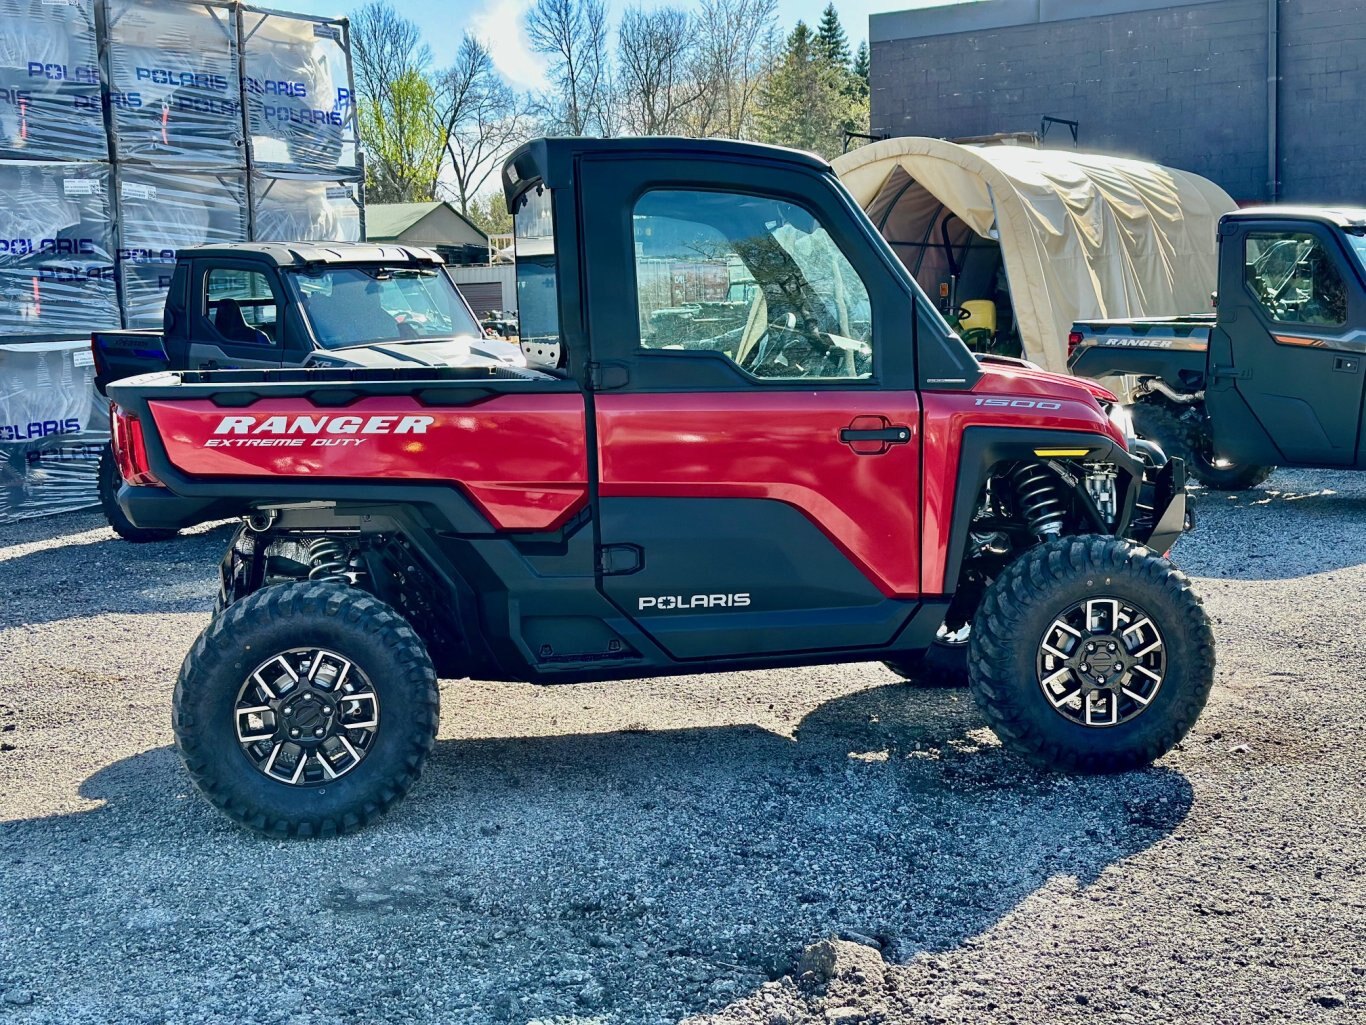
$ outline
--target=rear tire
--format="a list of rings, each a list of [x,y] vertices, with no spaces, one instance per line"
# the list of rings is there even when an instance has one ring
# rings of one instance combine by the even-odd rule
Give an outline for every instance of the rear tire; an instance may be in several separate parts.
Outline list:
[[[300,582],[270,585],[236,602],[211,620],[187,656],[174,692],[173,721],[177,746],[195,785],[207,799],[237,823],[259,833],[279,837],[315,837],[355,832],[393,808],[416,782],[434,742],[439,718],[437,677],[421,639],[394,609],[367,593],[345,584]]]
[[[1161,404],[1151,401],[1141,401],[1134,404],[1132,411],[1135,428],[1140,437],[1156,442],[1167,455],[1181,458],[1194,478],[1207,487],[1216,490],[1235,491],[1246,490],[1257,486],[1269,478],[1275,467],[1240,464],[1216,457],[1211,446],[1211,440],[1201,421],[1192,421],[1180,416]]]
[[[111,445],[106,445],[102,451],[98,466],[98,494],[100,506],[107,521],[117,535],[127,541],[138,543],[168,540],[177,536],[178,531],[170,529],[152,529],[139,527],[131,522],[118,504],[117,497],[122,480]]]
[[[970,684],[975,701],[1004,746],[1040,768],[1085,773],[1126,771],[1147,765],[1173,748],[1189,730],[1206,703],[1213,682],[1214,650],[1210,622],[1187,577],[1170,562],[1129,541],[1102,535],[1057,539],[1024,553],[989,586],[974,622],[969,651]],[[1075,643],[1059,622],[1083,622]],[[1048,652],[1062,647],[1076,662],[1071,668]],[[1109,625],[1092,633],[1093,621]],[[1068,619],[1080,608],[1082,620]]]

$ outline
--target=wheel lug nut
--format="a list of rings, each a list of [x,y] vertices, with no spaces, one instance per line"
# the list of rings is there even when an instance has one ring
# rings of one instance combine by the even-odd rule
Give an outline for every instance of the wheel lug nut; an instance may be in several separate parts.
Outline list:
[[[283,710],[284,715],[292,715],[292,706],[286,706]]]
[[[1116,645],[1112,643],[1109,646],[1109,651],[1113,652],[1116,651]]]
[[[331,715],[333,711],[332,707],[325,706],[323,709],[323,715]]]
[[[290,730],[291,737],[298,738],[300,735],[300,730],[296,728]]]
[[[1085,672],[1089,671],[1089,666],[1084,663],[1080,667],[1081,671]]]
[[[312,695],[307,693],[303,696],[303,700],[308,701],[312,701]]]
[[[324,734],[324,729],[321,727],[319,727],[314,730],[314,735],[321,738]]]

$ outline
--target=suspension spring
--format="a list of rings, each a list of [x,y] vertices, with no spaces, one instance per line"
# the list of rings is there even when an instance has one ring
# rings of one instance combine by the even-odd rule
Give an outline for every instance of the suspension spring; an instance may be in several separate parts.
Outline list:
[[[354,584],[359,574],[357,568],[352,566],[352,561],[349,549],[335,538],[323,537],[309,542],[308,549],[310,564],[308,579],[315,582],[328,582]]]
[[[1063,529],[1067,505],[1059,491],[1059,483],[1055,475],[1038,463],[1025,463],[1017,467],[1011,475],[1019,511],[1031,532],[1042,538],[1059,536]]]

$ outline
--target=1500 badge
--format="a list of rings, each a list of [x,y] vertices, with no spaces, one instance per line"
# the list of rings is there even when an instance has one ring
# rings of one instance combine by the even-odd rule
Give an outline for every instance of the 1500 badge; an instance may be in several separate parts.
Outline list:
[[[739,608],[751,606],[751,597],[749,593],[725,593],[721,594],[699,594],[688,596],[679,595],[647,596],[639,597],[638,610],[654,609],[662,611],[683,610],[697,608]]]

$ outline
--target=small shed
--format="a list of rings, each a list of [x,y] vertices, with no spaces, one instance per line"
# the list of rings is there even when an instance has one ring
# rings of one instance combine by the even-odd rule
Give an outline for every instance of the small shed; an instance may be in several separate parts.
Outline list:
[[[1217,279],[1217,220],[1237,205],[1220,187],[1193,173],[1123,157],[1012,146],[964,146],[938,139],[910,137],[884,140],[847,153],[832,162],[835,172],[927,293],[945,296],[958,308],[967,300],[984,300],[1000,306],[1026,357],[1053,371],[1065,371],[1067,335],[1074,320],[1175,315],[1206,311]]]
[[[451,265],[463,265],[489,262],[489,240],[486,234],[449,202],[439,201],[423,203],[366,204],[366,241],[380,243],[408,244],[435,250]]]

